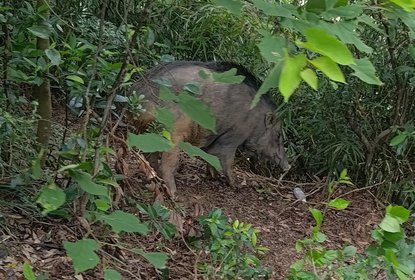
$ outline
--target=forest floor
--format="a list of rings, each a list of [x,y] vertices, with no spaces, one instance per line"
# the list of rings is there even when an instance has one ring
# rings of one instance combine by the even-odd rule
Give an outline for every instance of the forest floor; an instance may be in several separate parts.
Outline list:
[[[170,279],[203,279],[195,273],[195,264],[198,259],[197,252],[191,250],[186,242],[188,231],[172,240],[166,240],[158,233],[142,236],[127,234],[116,235],[100,223],[88,224],[85,219],[50,217],[45,218],[21,203],[14,202],[19,195],[15,192],[1,191],[0,199],[0,279],[24,279],[22,275],[22,263],[27,261],[33,266],[35,273],[45,275],[45,279],[103,279],[102,271],[111,266],[122,274],[125,279],[161,279],[153,267],[141,258],[114,245],[143,248],[147,251],[165,251],[169,256],[168,269]],[[219,208],[231,219],[249,223],[260,230],[258,243],[270,249],[265,255],[260,257],[264,265],[272,269],[272,279],[285,279],[290,266],[302,254],[295,251],[295,241],[309,237],[315,223],[309,212],[310,206],[324,210],[327,199],[327,180],[314,177],[307,180],[295,180],[295,174],[289,174],[281,180],[263,177],[237,167],[233,168],[236,180],[241,185],[237,189],[227,186],[222,179],[211,179],[206,176],[206,166],[202,161],[183,157],[176,178],[179,193],[175,204],[181,209],[183,228],[196,226],[198,217],[207,213],[214,208]],[[327,248],[340,248],[347,245],[355,245],[360,252],[370,244],[370,231],[382,218],[384,209],[380,202],[365,188],[360,190],[353,186],[340,186],[332,198],[341,196],[351,201],[350,207],[342,211],[326,210],[322,230],[327,236]],[[98,252],[101,259],[100,266],[81,275],[75,276],[71,261],[66,255],[62,241],[75,241],[82,238],[93,238],[106,241]],[[123,194],[118,208],[139,215],[135,202],[153,203],[154,195],[144,187],[145,179],[141,177],[133,157],[128,157],[125,162],[130,165],[127,183],[123,185]],[[298,186],[307,194],[307,203],[296,201],[292,190]],[[36,201],[29,193],[26,201]]]
[[[310,235],[314,222],[309,212],[309,207],[324,208],[324,203],[327,199],[326,183],[316,179],[312,182],[296,182],[266,178],[245,171],[235,170],[237,181],[244,182],[240,188],[235,189],[225,185],[221,180],[209,179],[205,177],[205,165],[199,160],[184,158],[178,171],[177,180],[179,195],[177,201],[186,215],[187,223],[193,223],[198,215],[207,214],[212,208],[220,208],[228,217],[252,224],[261,231],[257,242],[270,249],[262,258],[263,264],[273,270],[272,279],[284,279],[291,264],[301,255],[295,251],[295,242]],[[21,279],[21,265],[25,260],[30,262],[37,272],[47,272],[54,279],[102,279],[102,270],[107,266],[112,266],[123,274],[126,279],[157,279],[154,268],[135,255],[122,252],[114,247],[106,246],[100,251],[103,259],[102,266],[81,276],[74,277],[74,272],[69,259],[66,255],[62,245],[64,240],[75,240],[87,236],[82,220],[67,220],[55,218],[42,219],[32,216],[17,205],[10,207],[3,205],[0,209],[2,215],[0,243],[0,279]],[[327,236],[327,247],[338,248],[351,244],[361,251],[370,243],[370,232],[383,216],[383,209],[368,191],[344,186],[339,188],[336,196],[344,195],[352,204],[344,211],[327,210],[322,229]],[[168,264],[170,279],[201,279],[193,273],[197,254],[189,249],[182,238],[176,238],[170,241],[164,240],[157,234],[144,237],[128,235],[121,238],[115,234],[111,235],[105,227],[94,224],[88,238],[95,237],[99,239],[105,235],[107,242],[127,244],[131,247],[140,247],[150,251],[162,250],[169,254],[170,260]],[[137,178],[131,182],[137,182],[135,186],[130,183],[123,195],[134,197],[139,196],[151,203],[151,194],[140,185],[141,180]],[[306,203],[297,202],[291,190],[298,185],[308,194]]]

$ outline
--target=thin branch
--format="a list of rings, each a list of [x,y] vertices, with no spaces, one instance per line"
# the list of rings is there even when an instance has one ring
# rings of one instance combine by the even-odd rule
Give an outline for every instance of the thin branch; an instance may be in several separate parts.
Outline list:
[[[129,52],[130,49],[133,49],[136,44],[138,35],[142,26],[146,23],[149,17],[150,13],[150,3],[153,1],[146,1],[143,9],[142,14],[139,18],[133,34],[131,38],[126,51],[125,52],[125,58],[121,68],[111,89],[107,97],[107,104],[104,110],[102,121],[101,121],[99,134],[97,138],[97,144],[95,148],[94,169],[94,176],[98,173],[100,160],[99,159],[99,152],[101,143],[103,139],[103,133],[106,126],[108,122],[112,110],[111,108],[117,91],[122,84],[127,71],[130,59]]]

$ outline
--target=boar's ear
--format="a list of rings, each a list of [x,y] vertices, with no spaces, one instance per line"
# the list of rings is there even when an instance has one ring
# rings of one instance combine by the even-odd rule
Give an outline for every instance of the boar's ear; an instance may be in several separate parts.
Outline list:
[[[265,117],[265,124],[267,128],[273,127],[277,123],[277,119],[276,115],[272,112],[268,112]]]

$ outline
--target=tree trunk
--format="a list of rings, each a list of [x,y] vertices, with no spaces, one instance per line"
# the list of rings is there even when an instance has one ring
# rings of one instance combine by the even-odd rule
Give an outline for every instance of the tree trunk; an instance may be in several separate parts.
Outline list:
[[[51,97],[50,82],[47,76],[48,72],[46,72],[41,85],[33,87],[33,96],[37,99],[39,106],[38,112],[40,117],[37,127],[37,132],[36,136],[39,144],[39,150],[44,149],[45,152],[47,149],[50,136],[51,132],[52,110]],[[50,44],[49,39],[37,38],[37,48],[41,50],[45,50],[49,48]],[[37,0],[37,7],[45,5],[49,5],[48,0]],[[44,16],[47,18],[49,13],[47,11]],[[44,160],[41,161],[44,162]]]

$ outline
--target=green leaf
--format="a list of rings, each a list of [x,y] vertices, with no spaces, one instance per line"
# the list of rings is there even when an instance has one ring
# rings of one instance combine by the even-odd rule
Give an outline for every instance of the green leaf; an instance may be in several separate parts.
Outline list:
[[[94,252],[100,248],[99,243],[94,240],[90,239],[85,239],[73,242],[64,241],[64,247],[69,257],[72,259],[76,274],[87,270],[96,267],[99,262],[99,256]]]
[[[394,3],[400,7],[407,12],[414,12],[415,6],[415,2],[412,0],[389,0]]]
[[[145,253],[141,255],[155,267],[159,269],[162,269],[166,267],[168,256],[166,253],[160,252],[148,252],[150,253]]]
[[[245,76],[241,75],[236,75],[237,73],[237,69],[235,68],[233,68],[229,70],[224,72],[212,72],[212,76],[215,82],[229,84],[240,84],[245,78]]]
[[[109,268],[110,269],[106,269],[104,273],[104,280],[120,280],[122,279],[121,274],[117,271],[113,269]]]
[[[72,178],[79,184],[80,188],[90,194],[95,195],[108,197],[108,188],[104,186],[95,183],[93,180],[92,176],[88,173],[82,171],[76,170],[69,170],[69,172]]]
[[[196,82],[189,82],[185,84],[183,88],[185,90],[196,95],[200,94],[200,84]]]
[[[301,81],[300,73],[306,65],[306,58],[304,54],[300,54],[293,57],[286,57],[284,61],[284,65],[282,69],[279,81],[279,88],[284,98],[284,101],[287,102],[295,90],[299,85]]]
[[[193,157],[197,156],[201,158],[207,162],[218,171],[222,171],[222,167],[219,160],[216,156],[209,154],[199,148],[194,146],[189,143],[185,142],[180,142],[179,147],[191,157]]]
[[[118,210],[117,210],[109,215],[103,215],[101,218],[103,221],[111,226],[113,231],[117,233],[123,232],[132,233],[138,233],[143,235],[147,234],[149,230],[147,225],[145,223],[141,223],[137,217],[132,214],[128,213]]]
[[[26,280],[36,280],[36,276],[31,265],[26,261],[25,261],[22,267],[23,271],[23,274]]]
[[[343,254],[345,258],[350,258],[355,256],[357,251],[357,248],[353,246],[346,246],[343,250]]]
[[[283,38],[279,36],[277,37],[272,35],[267,31],[263,31],[260,33],[264,36],[263,37],[258,45],[258,47],[262,56],[269,62],[280,62],[284,57],[284,53],[283,51],[286,44],[286,40]]]
[[[316,222],[316,226],[314,228],[313,232],[316,232],[320,230],[321,224],[323,220],[323,215],[321,211],[317,209],[313,208],[311,208],[310,211],[312,215]]]
[[[69,75],[65,78],[68,80],[69,80],[82,84],[84,84],[84,80],[80,77],[76,75]]]
[[[335,62],[342,65],[347,65],[354,64],[353,57],[352,53],[349,50],[346,45],[341,42],[323,29],[319,28],[310,28],[305,31],[307,42],[302,42],[298,41],[296,42],[298,46],[306,48],[327,57],[331,58]]]
[[[319,14],[320,13],[326,10],[326,1],[324,0],[308,0],[305,6],[307,11]]]
[[[250,107],[251,109],[256,106],[256,105],[259,101],[262,95],[266,93],[269,89],[278,87],[278,82],[283,64],[281,63],[277,63],[271,70],[259,89],[252,102]]]
[[[161,86],[170,87],[168,88],[172,87],[172,83],[171,82],[168,78],[164,77],[156,77],[151,80]]]
[[[331,59],[328,57],[322,56],[308,61],[314,66],[321,71],[331,79],[331,80],[339,82],[345,83],[345,79],[343,74],[339,66]]]
[[[300,75],[303,80],[313,89],[317,91],[318,87],[318,81],[317,76],[313,70],[308,68],[306,68],[306,69],[300,72]]]
[[[272,3],[262,0],[252,0],[253,4],[266,15],[282,17],[294,19],[295,18],[292,14],[297,14],[295,10],[294,11],[288,8],[289,6],[284,5],[279,3]]]
[[[146,153],[159,152],[165,152],[170,150],[174,146],[171,142],[165,138],[157,134],[153,133],[149,133],[137,135],[129,132],[127,140],[129,147],[136,147],[142,151]]]
[[[51,62],[51,64],[56,66],[60,64],[61,60],[61,56],[59,52],[55,49],[46,49],[45,52],[46,56],[48,57]]]
[[[400,223],[399,222],[396,218],[389,215],[386,215],[385,217],[379,225],[382,230],[393,233],[396,233],[401,231]]]
[[[186,93],[182,93],[178,95],[178,104],[181,110],[189,117],[194,121],[203,127],[212,131],[215,132],[216,122],[210,107],[209,107],[202,101],[198,98],[190,95]]]
[[[409,136],[405,133],[399,133],[399,134],[393,137],[390,142],[390,146],[397,146],[404,142],[407,138]]]
[[[327,239],[326,235],[323,233],[319,231],[315,231],[317,232],[314,232],[313,236],[314,240],[320,243],[322,243],[326,241]]]
[[[363,8],[364,6],[356,4],[352,4],[354,5],[348,5],[336,7],[334,7],[322,13],[321,16],[327,20],[332,20],[335,18],[340,17],[344,19],[354,19],[360,16],[363,12]]]
[[[107,201],[102,199],[96,199],[94,202],[97,208],[100,210],[104,212],[111,208],[111,204]]]
[[[213,0],[213,1],[217,6],[221,6],[226,8],[230,12],[237,15],[240,15],[243,5],[243,4],[241,1],[237,0]]]
[[[351,202],[342,198],[337,198],[333,200],[332,200],[328,203],[328,207],[329,206],[338,210],[342,210],[346,208],[347,208],[350,203]]]
[[[170,109],[163,107],[157,107],[155,111],[155,117],[157,120],[159,122],[163,124],[167,130],[172,131],[174,124],[175,121],[174,118],[173,114]]]
[[[64,204],[66,200],[66,196],[65,192],[54,183],[52,183],[48,185],[43,187],[39,196],[36,202],[40,204],[43,208],[42,214],[45,215],[52,211],[56,210]]]
[[[393,206],[389,205],[386,209],[387,214],[397,219],[398,219],[401,224],[406,222],[407,221],[409,217],[411,212],[404,207],[402,206]]]
[[[352,74],[357,77],[361,80],[369,84],[379,85],[383,85],[382,81],[376,76],[376,71],[374,67],[367,57],[362,59],[354,59],[355,65],[349,65],[349,67],[356,71]]]
[[[27,28],[29,32],[36,36],[37,37],[44,39],[49,39],[51,32],[49,28],[45,25],[35,25],[28,28]]]
[[[168,256],[166,253],[160,252],[146,252],[141,249],[137,248],[132,248],[131,251],[142,256],[154,266],[159,269],[162,269],[166,267]]]
[[[168,101],[177,101],[177,96],[171,92],[170,88],[166,86],[162,85],[160,85],[160,89],[159,96],[161,100]]]

